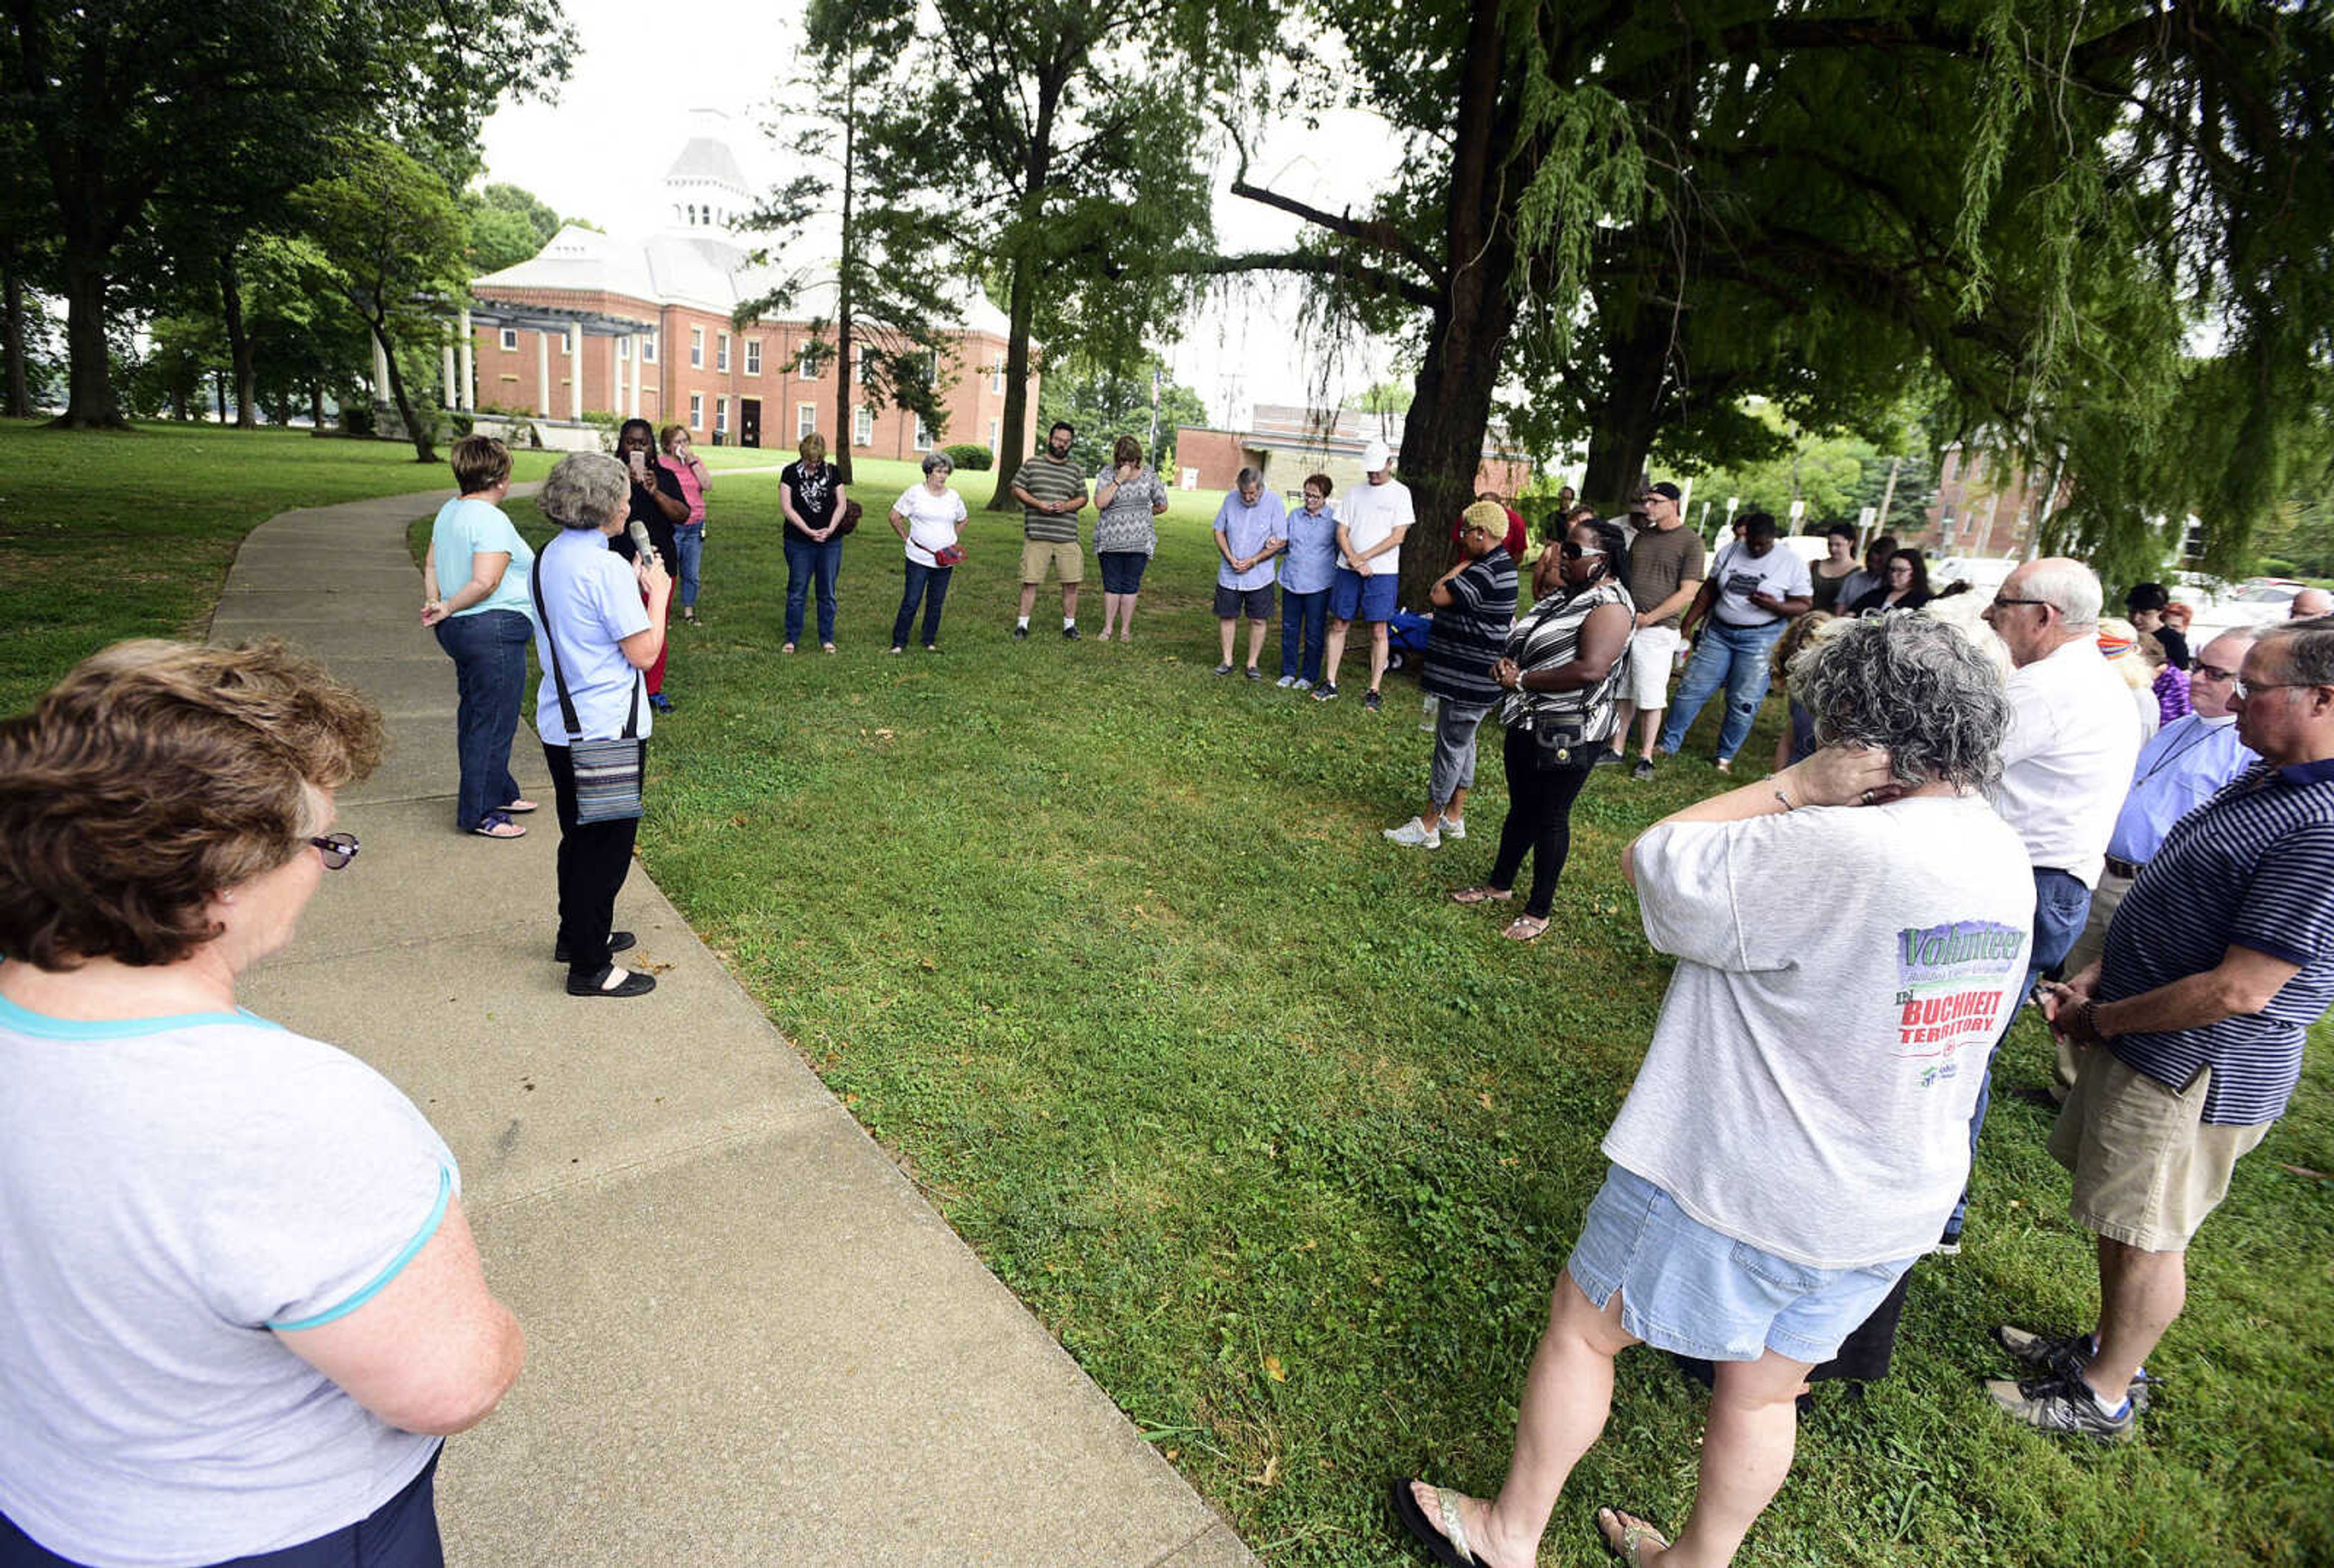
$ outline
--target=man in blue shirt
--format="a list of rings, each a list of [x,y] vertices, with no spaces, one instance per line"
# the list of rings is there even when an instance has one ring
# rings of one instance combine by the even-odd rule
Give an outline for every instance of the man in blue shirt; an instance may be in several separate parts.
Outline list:
[[[1214,672],[1219,677],[1231,673],[1236,624],[1244,612],[1249,624],[1246,675],[1251,682],[1261,678],[1259,657],[1273,604],[1274,557],[1286,549],[1288,530],[1287,509],[1278,495],[1265,493],[1261,473],[1245,467],[1237,475],[1235,493],[1226,496],[1213,523],[1214,537],[1221,557],[1214,604],[1220,625],[1221,659]]]
[[[2087,925],[2062,966],[2066,975],[2078,974],[2103,957],[2107,927],[2140,868],[2152,858],[2174,823],[2206,801],[2259,759],[2239,738],[2230,704],[2233,684],[2259,629],[2247,625],[2223,632],[2199,652],[2191,685],[2192,714],[2158,731],[2144,746],[2135,766],[2132,784],[2110,837],[2104,870],[2092,896]],[[2076,1047],[2060,1040],[2052,1098],[2062,1104],[2074,1083],[2078,1056]]]
[[[2111,922],[2103,961],[2046,991],[2045,1012],[2056,1032],[2085,1050],[2077,1083],[2051,1135],[2051,1154],[2074,1173],[2070,1217],[2097,1235],[2101,1303],[2097,1333],[2053,1337],[2004,1326],[1997,1340],[2031,1370],[2024,1380],[1990,1380],[1988,1393],[2011,1417],[2044,1430],[2122,1441],[2134,1434],[2146,1361],[2185,1302],[2185,1251],[2196,1228],[2226,1194],[2233,1165],[2283,1112],[2299,1078],[2306,1031],[2334,1000],[2334,617],[2267,628],[2233,684],[2238,736],[2262,761],[2168,831]]]

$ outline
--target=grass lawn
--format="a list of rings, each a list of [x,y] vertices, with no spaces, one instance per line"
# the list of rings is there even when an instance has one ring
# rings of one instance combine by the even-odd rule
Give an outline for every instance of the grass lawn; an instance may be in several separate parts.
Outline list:
[[[1582,1210],[1604,1172],[1597,1144],[1642,1055],[1670,965],[1647,948],[1615,858],[1632,833],[1718,784],[1705,762],[1671,762],[1651,785],[1600,772],[1575,812],[1576,848],[1547,938],[1520,948],[1442,893],[1482,877],[1504,804],[1492,749],[1466,842],[1428,856],[1377,836],[1418,808],[1428,752],[1413,684],[1395,677],[1383,714],[1245,683],[1213,678],[1211,497],[1177,497],[1130,646],[1062,642],[1046,590],[1027,642],[1010,641],[1018,518],[976,514],[935,656],[884,653],[902,569],[881,512],[913,469],[863,464],[869,519],[845,549],[838,655],[777,656],[784,584],[773,476],[741,476],[716,490],[700,629],[676,629],[670,688],[680,710],[660,726],[641,851],[651,871],[804,1053],[998,1273],[1270,1563],[1411,1563],[1384,1516],[1385,1481],[1409,1471],[1481,1490],[1504,1466],[1524,1364]],[[2088,1241],[2064,1220],[2066,1179],[2043,1151],[2047,1118],[2005,1093],[1989,1123],[1968,1249],[1918,1269],[1894,1377],[1857,1402],[1828,1389],[1784,1492],[1741,1555],[1745,1564],[2322,1563],[2333,1559],[2334,1187],[2281,1167],[2334,1170],[2334,1100],[2321,1048],[2291,1115],[2248,1160],[2190,1259],[2191,1304],[2151,1368],[2167,1380],[2138,1443],[2110,1452],[2011,1431],[1985,1406],[1976,1378],[2009,1370],[1983,1336],[1994,1322],[2078,1327],[2091,1298]],[[1610,1501],[1676,1524],[1690,1502],[1703,1397],[1649,1352],[1623,1359],[1612,1421],[1561,1503],[1543,1562],[1599,1563],[1590,1513]],[[1998,1081],[2040,1086],[2049,1052],[2030,1023],[2012,1037]],[[194,620],[224,558],[217,544],[174,620]],[[271,463],[267,485],[342,493]],[[1099,582],[1090,576],[1080,623],[1099,626]],[[978,505],[992,476],[964,474],[959,486]],[[0,444],[10,495],[20,439]],[[1772,713],[1744,756],[1771,749]]]
[[[0,580],[0,618],[8,630],[0,656],[0,712],[20,712],[68,666],[101,646],[128,636],[200,633],[245,533],[282,509],[451,486],[447,464],[418,465],[409,445],[316,438],[304,431],[239,432],[212,425],[153,423],[121,433],[52,432],[31,421],[0,421],[0,541],[11,567]],[[521,452],[514,461],[519,479],[541,478],[555,454]]]

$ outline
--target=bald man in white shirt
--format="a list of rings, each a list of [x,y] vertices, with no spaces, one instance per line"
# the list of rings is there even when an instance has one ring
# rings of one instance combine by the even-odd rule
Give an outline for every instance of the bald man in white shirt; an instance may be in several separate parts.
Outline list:
[[[2091,569],[2069,558],[2044,558],[2012,572],[1983,615],[2009,649],[2014,668],[2006,688],[2013,716],[2001,752],[2002,775],[1989,794],[1993,806],[2026,845],[2037,890],[2033,945],[2023,996],[2040,975],[2061,965],[2084,928],[2091,894],[2104,872],[2107,851],[2143,738],[2127,688],[2103,658],[2096,640],[2103,592]],[[1972,1164],[1990,1096],[1990,1067],[1971,1124]],[[1945,1250],[1957,1249],[1966,1211],[1966,1193],[1941,1239]]]

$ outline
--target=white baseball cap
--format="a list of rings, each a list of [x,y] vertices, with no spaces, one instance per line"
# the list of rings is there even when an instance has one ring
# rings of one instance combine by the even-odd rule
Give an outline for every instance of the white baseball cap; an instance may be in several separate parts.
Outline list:
[[[1392,455],[1389,446],[1383,439],[1374,439],[1367,445],[1363,455],[1362,463],[1365,472],[1374,473],[1388,469]]]

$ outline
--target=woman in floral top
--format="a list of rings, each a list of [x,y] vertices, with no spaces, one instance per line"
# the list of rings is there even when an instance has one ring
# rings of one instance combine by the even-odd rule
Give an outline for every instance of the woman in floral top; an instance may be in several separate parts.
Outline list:
[[[1121,436],[1114,445],[1112,467],[1098,474],[1095,499],[1098,511],[1094,542],[1104,582],[1104,615],[1100,639],[1109,640],[1116,624],[1121,641],[1130,640],[1132,618],[1144,570],[1156,549],[1157,536],[1153,519],[1168,509],[1167,490],[1155,473],[1143,464],[1141,446],[1132,437]]]

